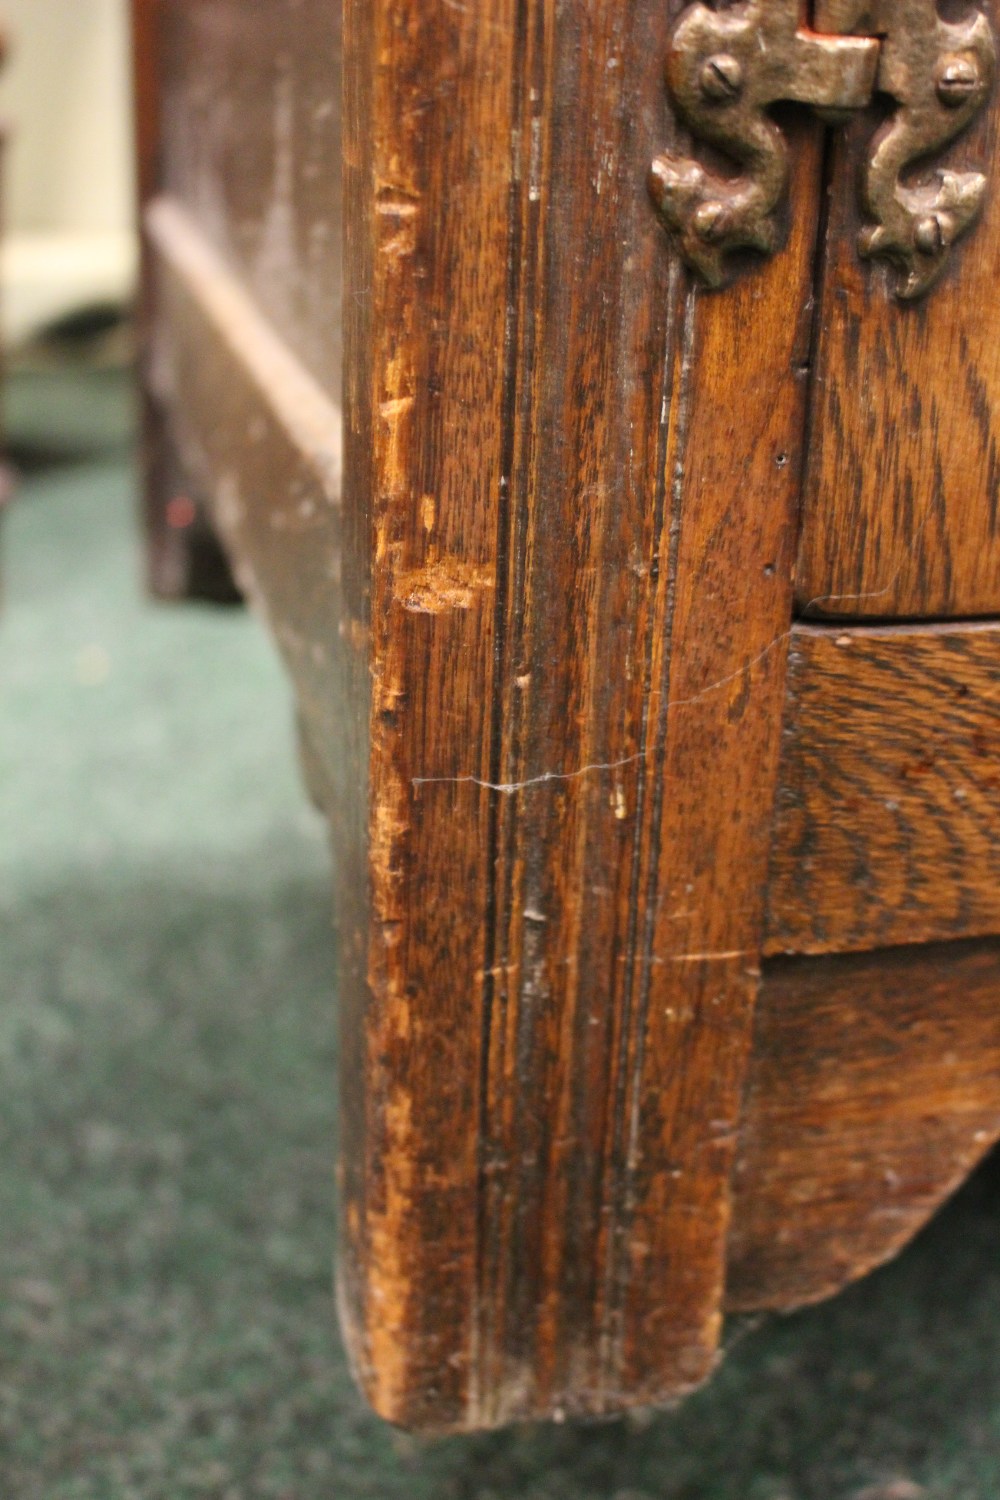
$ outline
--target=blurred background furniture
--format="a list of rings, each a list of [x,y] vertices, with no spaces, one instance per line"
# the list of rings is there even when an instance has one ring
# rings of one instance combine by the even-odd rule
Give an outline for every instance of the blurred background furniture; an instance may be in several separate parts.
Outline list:
[[[11,42],[9,61],[0,83],[0,109],[12,132],[5,187],[5,240],[0,264],[4,342],[8,349],[78,308],[131,302],[137,264],[133,201],[133,154],[126,112],[114,106],[128,95],[129,77],[127,13],[119,0],[76,0],[69,7],[60,0],[4,0],[0,17]]]
[[[221,603],[236,603],[240,598],[230,567],[222,551],[195,476],[182,463],[154,381],[148,378],[142,385],[142,415],[148,579],[153,593],[161,599],[199,599]],[[163,187],[161,72],[165,64],[161,52],[164,36],[161,15],[164,0],[134,0],[132,7],[132,43],[136,145],[136,184],[139,215]],[[152,292],[148,263],[140,282],[140,359],[148,373],[152,367],[148,339],[152,324]]]

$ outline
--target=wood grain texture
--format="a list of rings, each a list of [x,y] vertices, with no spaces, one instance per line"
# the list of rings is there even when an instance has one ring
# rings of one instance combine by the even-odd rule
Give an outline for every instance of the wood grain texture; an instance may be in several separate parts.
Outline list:
[[[770,814],[775,781],[799,481],[818,157],[815,131],[799,136],[798,226],[787,252],[757,279],[719,297],[701,297],[680,278],[643,187],[647,167],[671,133],[662,77],[671,10],[651,0],[569,10],[548,0],[400,10],[360,1],[348,12],[358,114],[348,116],[353,286],[366,287],[364,370],[347,399],[348,428],[372,437],[348,462],[347,495],[368,488],[372,507],[371,947],[362,1153],[366,1170],[348,1200],[352,1347],[376,1408],[408,1426],[471,1427],[557,1411],[599,1412],[671,1396],[705,1378],[715,1359],[721,1314],[730,1166],[756,986]]]
[[[1000,942],[917,947],[830,959],[779,959],[765,966],[736,1171],[727,1299],[730,1311],[792,1307],[827,1296],[895,1254],[961,1182],[1000,1134]]]
[[[163,136],[167,192],[151,210],[158,326],[149,373],[187,466],[202,477],[242,578],[270,621],[296,685],[312,786],[335,828],[342,963],[341,1310],[353,1367],[378,1411],[420,1430],[469,1429],[525,1417],[604,1412],[671,1399],[704,1379],[716,1361],[731,1245],[756,1277],[800,1289],[832,1281],[822,1239],[766,1269],[766,1222],[733,1176],[765,929],[765,891],[780,758],[810,363],[821,147],[818,127],[793,120],[795,206],[787,249],[719,296],[695,291],[678,268],[645,190],[648,164],[674,137],[661,72],[678,0],[567,7],[554,0],[485,0],[477,6],[346,0],[311,0],[251,10],[230,0],[171,7]],[[781,989],[757,1043],[754,1123],[740,1157],[783,1233],[814,1171],[809,1131],[782,1146],[779,1125],[823,1099],[787,1095],[777,1053],[790,991]],[[891,1152],[902,1152],[897,1094],[875,1094],[877,1030],[857,1050],[817,1000],[845,1074],[830,1096],[860,1161],[850,1090],[890,1116]],[[893,1239],[863,1190],[857,1240],[838,1222],[837,1276]],[[863,657],[884,698],[894,678],[889,647]],[[343,285],[344,482],[339,471],[339,301]],[[954,670],[979,685],[989,670],[973,650],[956,648]],[[834,673],[827,688],[860,714],[864,695]],[[798,1051],[789,1039],[790,1078],[823,1061]],[[343,180],[336,131],[343,58]],[[799,684],[804,723],[820,689]],[[928,695],[940,668],[916,656]]]
[[[796,628],[791,649],[786,717],[768,897],[767,952],[827,952],[1000,933],[1000,627],[996,623],[916,627]]]
[[[484,961],[490,906],[491,794],[467,781],[427,798],[415,783],[419,776],[490,779],[492,748],[491,682],[496,656],[497,539],[503,502],[511,173],[510,105],[519,35],[514,0],[489,0],[476,7],[412,7],[352,0],[344,7],[350,106],[346,120],[349,304],[360,302],[346,369],[347,489],[351,506],[368,511],[368,536],[356,536],[370,577],[371,746],[367,812],[372,922],[367,936],[363,996],[350,999],[349,1029],[361,1033],[344,1152],[361,1163],[345,1180],[347,1232],[343,1306],[356,1369],[377,1410],[413,1427],[474,1425],[473,1376],[476,1316]]]
[[[891,273],[859,260],[856,245],[860,221],[857,183],[876,123],[870,110],[833,138],[826,248],[820,291],[820,325],[796,592],[799,609],[811,614],[885,618],[988,615],[1000,612],[1000,328],[996,290],[1000,276],[1000,178],[997,171],[1000,105],[996,96],[940,166],[984,170],[989,178],[984,219],[958,247],[942,282],[924,300],[903,307],[890,293]],[[1000,4],[986,0],[983,7],[1000,30]]]

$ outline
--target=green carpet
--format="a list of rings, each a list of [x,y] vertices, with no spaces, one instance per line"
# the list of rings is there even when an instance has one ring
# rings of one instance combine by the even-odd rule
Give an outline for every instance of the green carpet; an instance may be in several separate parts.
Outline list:
[[[14,439],[32,462],[4,526],[4,593],[0,638],[0,1500],[243,1500],[847,1500],[870,1487],[897,1500],[998,1500],[1000,1482],[1000,1173],[991,1163],[898,1263],[827,1306],[744,1333],[715,1382],[675,1414],[588,1427],[553,1427],[426,1444],[393,1433],[366,1412],[346,1373],[332,1307],[335,990],[325,837],[299,789],[286,685],[259,626],[243,612],[154,605],[143,599],[127,389],[120,375],[36,373],[15,378],[9,407]]]

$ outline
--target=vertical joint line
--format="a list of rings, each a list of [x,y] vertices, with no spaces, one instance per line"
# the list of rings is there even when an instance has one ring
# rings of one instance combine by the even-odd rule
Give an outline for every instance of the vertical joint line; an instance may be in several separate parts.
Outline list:
[[[649,792],[648,757],[657,592],[660,578],[659,553],[667,506],[666,466],[670,450],[669,434],[674,415],[673,375],[675,366],[678,286],[681,274],[676,259],[671,260],[666,301],[670,310],[662,364],[662,405],[657,440],[653,535],[654,559],[650,572],[651,606],[644,669],[643,708],[639,734],[636,813],[630,877],[629,922],[626,941],[626,963],[614,1080],[610,1153],[610,1195],[603,1323],[599,1367],[602,1386],[617,1383],[621,1352],[621,1296],[623,1280],[620,1264],[620,1243],[627,1219],[629,1165],[631,1157],[631,1127],[625,1132],[626,1113],[631,1114],[628,1061],[636,1031],[634,998],[635,970],[639,947],[639,891],[642,874],[642,852],[646,805]],[[670,592],[676,564],[675,525],[672,518],[667,566]],[[689,290],[686,301],[693,303],[696,295]],[[670,493],[677,491],[676,479]]]
[[[515,462],[519,379],[518,352],[524,227],[522,197],[525,138],[523,127],[523,69],[527,54],[528,11],[531,0],[517,0],[515,56],[510,103],[511,140],[506,281],[506,306],[501,393],[501,453],[497,521],[496,576],[488,781],[495,787],[503,782],[504,678],[509,618],[508,595],[515,507],[512,494]],[[499,905],[497,886],[503,797],[489,791],[487,838],[487,896],[484,915],[484,946],[478,1117],[475,1257],[475,1304],[471,1324],[473,1344],[469,1362],[469,1413],[472,1420],[481,1418],[488,1373],[484,1367],[493,1343],[493,1331],[486,1322],[491,1299],[486,1295],[490,1126],[490,1078],[494,1029]]]
[[[793,568],[792,619],[797,615],[794,582],[798,569],[798,558],[804,521],[804,510],[811,466],[811,442],[818,396],[818,371],[823,321],[823,305],[829,258],[829,238],[835,158],[834,132],[829,128],[823,127],[820,172],[820,196],[816,241],[814,246],[810,287],[812,305],[809,331],[806,388],[803,413],[803,437],[800,463],[795,535],[795,561]]]

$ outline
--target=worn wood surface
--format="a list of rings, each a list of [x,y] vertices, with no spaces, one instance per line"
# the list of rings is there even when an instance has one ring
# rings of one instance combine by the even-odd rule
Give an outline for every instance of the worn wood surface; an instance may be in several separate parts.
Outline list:
[[[791,649],[787,708],[768,897],[767,952],[832,952],[1000,932],[1000,624],[909,627],[796,628]]]
[[[788,245],[776,260],[717,296],[695,291],[680,270],[645,192],[647,166],[673,138],[661,71],[676,1],[561,7],[556,0],[487,0],[472,6],[345,0],[342,44],[331,0],[284,0],[258,13],[229,0],[170,7],[161,195],[148,215],[156,269],[156,331],[148,375],[191,472],[201,475],[245,586],[270,621],[296,685],[311,785],[334,824],[341,937],[341,1313],[357,1377],[382,1414],[419,1429],[476,1428],[522,1417],[606,1412],[672,1398],[705,1378],[716,1361],[731,1247],[751,1266],[769,1230],[743,1185],[757,1172],[775,1235],[800,1215],[807,1179],[824,1202],[807,1133],[782,1146],[775,1124],[809,1103],[781,1092],[782,1015],[765,1016],[733,1212],[732,1176],[753,1033],[781,735],[813,342],[812,307],[822,173],[819,127],[794,120],[794,209]],[[864,1158],[850,1098],[889,1112],[893,1153],[908,1117],[873,1089],[880,1034],[869,1027],[853,1052],[838,1031],[845,1151]],[[840,1280],[897,1236],[897,1220],[881,1224],[862,1186],[859,1234],[837,1227]],[[787,1267],[790,1286],[832,1284],[817,1235]],[[821,713],[819,685],[797,688],[803,724]],[[941,1177],[906,1201],[911,1226],[940,1189]],[[344,481],[338,453],[342,284]],[[941,1085],[941,1108],[962,1112],[961,1095]],[[811,787],[796,814],[822,820]],[[343,184],[337,136],[343,56]],[[987,667],[956,653],[977,685]],[[876,659],[883,698],[893,669]]]
[[[371,160],[351,181],[352,284],[370,286],[367,372],[347,401],[348,425],[372,436],[345,491],[369,488],[373,504],[370,1037],[365,1179],[348,1211],[356,1225],[352,1342],[376,1407],[407,1423],[472,1426],[553,1410],[599,1411],[676,1394],[709,1373],[719,1335],[731,1156],[752,1014],[783,683],[803,414],[818,156],[811,126],[798,135],[797,227],[787,252],[758,278],[721,297],[701,298],[678,274],[644,191],[645,169],[671,132],[661,73],[672,8],[636,0],[622,12],[538,3],[414,9],[401,29],[368,2],[347,8],[361,113],[348,121],[347,161]]]
[[[349,434],[346,492],[350,506],[370,507],[365,566],[371,565],[370,660],[372,676],[368,818],[372,923],[366,938],[365,1001],[351,1002],[354,1025],[361,1027],[359,1071],[352,1080],[344,1153],[361,1164],[347,1179],[345,1309],[350,1343],[363,1384],[383,1414],[419,1427],[471,1423],[476,1316],[481,1054],[486,929],[490,904],[491,795],[473,783],[490,777],[492,738],[490,683],[496,654],[497,534],[503,497],[504,358],[507,314],[510,134],[505,125],[517,39],[512,4],[493,0],[470,11],[438,6],[409,9],[404,25],[393,7],[356,0],[344,7],[352,95],[346,125],[348,284],[359,298],[345,412]],[[425,790],[417,778],[440,778]]]
[[[768,963],[757,1013],[755,1043],[736,1167],[727,1303],[731,1311],[796,1306],[828,1295],[898,1252],[1000,1136],[1000,945],[994,942],[934,945],[828,959],[786,959]]]
[[[886,618],[1000,614],[1000,346],[993,311],[1000,272],[1000,176],[997,171],[1000,113],[994,99],[964,137],[934,166],[983,170],[989,178],[983,221],[961,242],[941,283],[921,302],[901,307],[888,291],[892,273],[859,260],[855,244],[861,223],[857,185],[876,122],[870,110],[832,137],[828,223],[819,293],[819,326],[808,467],[796,588],[799,609],[814,614]],[[1000,28],[1000,3],[983,0],[995,28]]]

